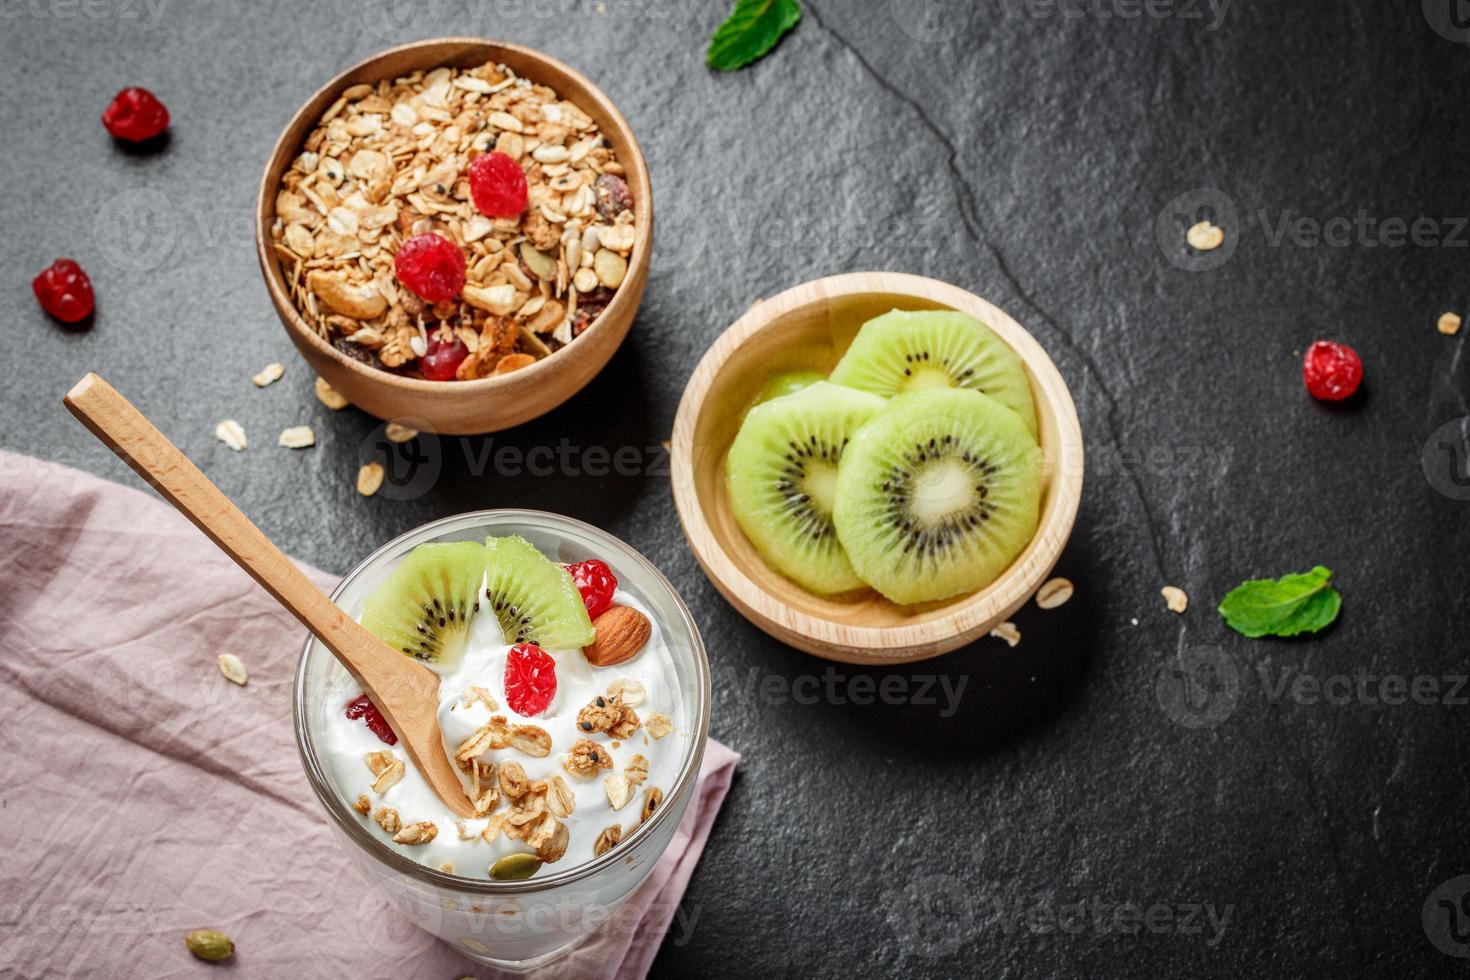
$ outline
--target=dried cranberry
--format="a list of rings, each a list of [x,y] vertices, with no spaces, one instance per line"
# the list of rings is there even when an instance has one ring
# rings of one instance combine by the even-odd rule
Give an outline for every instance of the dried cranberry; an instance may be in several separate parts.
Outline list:
[[[618,582],[608,565],[599,559],[589,559],[567,567],[584,601],[589,617],[595,619],[611,607]]]
[[[415,294],[430,304],[451,300],[458,296],[465,282],[466,262],[462,250],[444,237],[429,233],[410,238],[401,245],[395,257],[395,271],[397,278]]]
[[[424,378],[434,381],[447,381],[455,378],[457,369],[469,354],[468,349],[459,337],[451,334],[449,340],[443,340],[437,332],[429,340],[426,355],[420,360],[420,370]]]
[[[346,717],[351,720],[362,718],[370,730],[383,742],[389,745],[397,744],[397,738],[391,727],[367,695],[364,694],[346,706]]]
[[[519,164],[505,153],[492,152],[478,157],[470,165],[469,178],[472,197],[477,209],[486,216],[507,218],[519,216],[528,204],[528,189],[526,177]]]
[[[64,323],[77,323],[92,314],[95,303],[93,288],[87,275],[74,260],[59,259],[33,279],[33,290],[40,303],[47,313]]]
[[[557,685],[554,658],[534,644],[524,643],[513,646],[507,655],[504,682],[506,700],[511,709],[521,716],[530,717],[545,711],[555,696]]]
[[[1316,341],[1308,349],[1303,360],[1303,376],[1309,393],[1318,400],[1338,401],[1348,398],[1356,392],[1363,378],[1363,369],[1361,359],[1355,350],[1347,345],[1331,341]]]
[[[119,92],[103,113],[102,120],[109,133],[117,138],[132,142],[140,142],[154,138],[163,132],[169,125],[169,115],[165,106],[148,90],[137,87],[128,87]]]
[[[625,181],[613,174],[601,174],[594,183],[594,193],[597,212],[604,221],[611,222],[624,210],[632,210],[633,204],[631,193]]]

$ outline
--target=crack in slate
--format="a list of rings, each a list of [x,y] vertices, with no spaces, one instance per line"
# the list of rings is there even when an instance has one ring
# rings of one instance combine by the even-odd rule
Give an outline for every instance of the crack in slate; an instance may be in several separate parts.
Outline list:
[[[887,80],[850,41],[829,26],[809,0],[806,9],[817,28],[850,54],[864,72],[883,90],[912,110],[923,125],[944,147],[946,167],[960,203],[960,215],[968,237],[988,251],[1002,277],[1017,295],[1059,339],[1061,344],[1082,363],[1085,371],[1092,376],[1106,403],[1104,421],[1112,445],[1121,452],[1123,445],[1117,418],[1119,408],[1117,400],[1095,360],[1056,319],[1043,307],[1012,270],[1000,249],[989,239],[987,230],[980,219],[973,191],[958,165],[958,149],[948,135],[929,115],[920,103]],[[1130,467],[1123,467],[1125,478],[1132,487],[1144,516],[1153,564],[1161,580],[1167,580],[1157,520],[1139,477]]]

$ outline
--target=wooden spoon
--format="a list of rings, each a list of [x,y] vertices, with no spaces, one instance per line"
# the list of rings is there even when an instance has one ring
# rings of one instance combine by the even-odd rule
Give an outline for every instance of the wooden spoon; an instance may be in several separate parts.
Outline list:
[[[474,817],[474,811],[447,756],[437,720],[439,677],[422,665],[389,648],[340,609],[299,570],[198,468],[130,403],[97,374],[88,374],[65,396],[65,405],[84,425],[179,510],[274,597],[335,655],[371,698],[398,737],[413,762],[449,808],[460,817]]]

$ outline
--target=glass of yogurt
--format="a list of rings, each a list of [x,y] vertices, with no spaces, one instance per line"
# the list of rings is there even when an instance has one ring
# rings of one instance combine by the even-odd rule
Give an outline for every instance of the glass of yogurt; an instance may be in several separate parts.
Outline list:
[[[595,527],[565,517],[533,511],[495,509],[431,522],[388,543],[350,571],[332,597],[350,615],[362,619],[365,601],[419,545],[518,536],[551,561],[568,565],[594,558],[606,562],[618,581],[612,602],[644,614],[649,637],[635,657],[609,666],[594,666],[580,649],[545,651],[555,663],[556,690],[549,703],[522,717],[512,705],[533,709],[506,661],[522,655],[489,609],[478,609],[463,637],[463,653],[448,665],[429,664],[440,676],[440,721],[447,753],[457,764],[469,798],[480,800],[482,816],[460,819],[436,796],[387,728],[362,711],[362,690],[314,637],[304,647],[293,691],[297,745],[310,783],[351,859],[368,878],[370,899],[390,903],[404,918],[482,963],[510,970],[532,970],[567,953],[609,919],[652,870],[679,825],[695,787],[706,740],[711,702],[710,672],[703,644],[687,609],[664,576],[634,549]]]

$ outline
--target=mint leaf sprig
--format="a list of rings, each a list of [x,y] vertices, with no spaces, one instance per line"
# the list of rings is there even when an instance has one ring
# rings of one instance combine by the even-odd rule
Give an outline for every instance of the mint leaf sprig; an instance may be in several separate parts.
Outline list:
[[[732,12],[716,30],[709,43],[706,60],[708,66],[719,71],[733,71],[742,68],[766,55],[788,31],[795,27],[803,15],[797,0],[737,0]]]
[[[1341,609],[1341,595],[1329,583],[1333,572],[1320,565],[1306,573],[1286,575],[1277,580],[1263,579],[1248,580],[1229,592],[1222,601],[1218,610],[1229,626],[1243,635],[1253,638],[1268,636],[1288,637],[1321,630],[1335,621]]]

